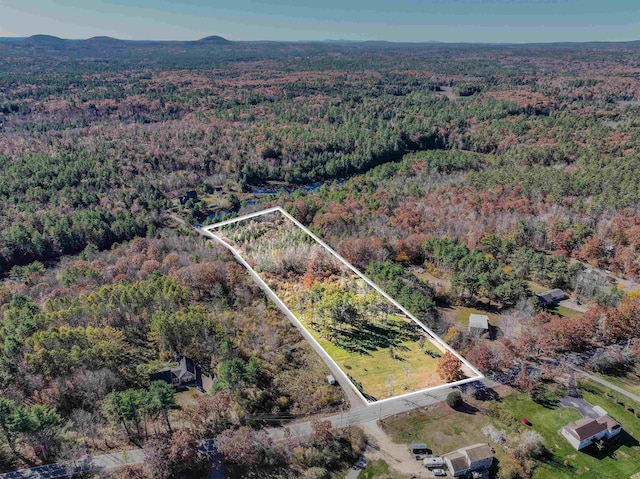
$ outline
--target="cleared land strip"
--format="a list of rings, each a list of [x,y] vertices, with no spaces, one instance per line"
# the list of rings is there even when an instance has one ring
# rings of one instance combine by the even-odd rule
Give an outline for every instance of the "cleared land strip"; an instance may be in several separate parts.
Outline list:
[[[344,268],[340,282],[351,281],[361,282],[364,287],[370,287],[374,296],[379,294],[378,304],[388,302],[388,306],[382,306],[382,310],[386,310],[385,319],[377,325],[366,321],[359,326],[347,328],[346,335],[352,337],[355,333],[369,343],[385,335],[383,329],[391,327],[396,332],[406,329],[398,324],[404,316],[408,323],[418,328],[429,342],[442,352],[450,352],[461,360],[467,377],[448,385],[461,384],[483,378],[482,374],[413,315],[308,229],[280,207],[272,208],[222,222],[199,229],[200,233],[213,239],[227,248],[249,272],[257,283],[297,327],[334,372],[336,367],[341,371],[335,375],[342,385],[348,384],[363,402],[370,403],[370,396],[364,395],[342,368],[349,369],[353,379],[361,383],[370,382],[364,385],[364,391],[370,393],[373,370],[379,367],[379,360],[370,361],[381,352],[387,350],[382,346],[375,346],[359,354],[355,353],[345,359],[345,355],[336,355],[336,350],[341,347],[330,343],[308,324],[316,319],[309,317],[309,310],[299,306],[296,297],[301,292],[295,281],[289,283],[280,281],[267,273],[266,279],[254,269],[257,263],[258,270],[265,274],[264,268],[260,267],[260,261],[278,256],[279,250],[269,250],[274,240],[280,241],[282,247],[307,246],[317,253],[321,251]],[[399,335],[399,342],[388,343],[389,354],[393,359],[398,355],[396,348],[400,351],[400,361],[405,361],[395,368],[400,376],[403,371],[414,378],[424,376],[422,369],[432,368],[431,376],[435,374],[435,361],[423,353],[421,359]],[[424,391],[443,386],[439,381],[427,381],[423,378],[417,386],[407,387],[406,377],[402,377],[398,382],[405,381],[404,390],[414,390],[398,396],[394,395],[393,384],[389,388],[389,396],[371,402],[374,403],[413,394],[415,390]],[[360,359],[369,357],[369,367],[355,367]],[[294,314],[286,303],[297,305],[292,308],[300,315]],[[381,385],[377,385],[375,397],[379,398]],[[366,376],[358,376],[362,369],[366,372]],[[237,223],[252,220],[245,226]],[[390,312],[389,308],[397,310],[397,313]],[[291,227],[286,225],[287,221],[292,223]],[[420,348],[427,349],[421,342]],[[256,229],[261,230],[255,237]],[[289,245],[289,240],[296,240]],[[231,225],[231,229],[223,228]],[[267,284],[267,280],[271,281],[271,285]],[[300,229],[302,233],[294,231]]]
[[[303,336],[311,345],[328,367],[338,382],[344,389],[349,399],[352,408],[359,408],[365,406],[367,402],[360,392],[351,382],[334,360],[330,357],[322,347],[300,322],[297,318],[271,289],[244,259],[237,250],[214,234],[205,229],[201,228],[198,231],[205,236],[210,238],[227,248],[234,256],[248,271],[254,280],[267,295],[295,326],[299,329]]]

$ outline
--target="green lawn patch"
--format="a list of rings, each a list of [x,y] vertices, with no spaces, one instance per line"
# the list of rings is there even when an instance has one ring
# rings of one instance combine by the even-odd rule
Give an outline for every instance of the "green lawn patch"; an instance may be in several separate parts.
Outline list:
[[[548,291],[553,288],[542,285],[539,283],[532,281],[528,281],[528,284],[530,289],[534,294],[538,293],[542,293]]]
[[[436,454],[443,454],[461,447],[481,442],[490,442],[489,438],[482,433],[482,428],[490,424],[496,424],[493,420],[479,411],[462,412],[452,409],[444,403],[440,403],[425,409],[416,410],[389,418],[382,421],[382,427],[394,442],[408,444],[416,442],[424,442]],[[498,445],[494,445],[498,459],[505,455]]]
[[[376,461],[368,463],[358,476],[358,479],[404,479],[409,476],[402,475],[395,473],[391,473],[389,466],[384,460],[376,460]]]
[[[460,327],[467,328],[470,314],[477,314],[489,316],[489,321],[491,325],[495,325],[499,324],[500,315],[492,312],[476,308],[459,306],[455,306],[441,310]]]
[[[343,349],[324,339],[314,330],[307,328],[326,351],[346,373],[360,383],[365,392],[376,398],[382,398],[414,391],[443,383],[436,372],[437,360],[424,352],[428,350],[440,353],[431,343],[426,343],[422,350],[416,341],[401,342],[395,350],[397,360],[390,357],[389,348],[379,349],[366,354],[361,354]]]
[[[579,387],[584,399],[592,404],[601,406],[623,425],[623,431],[622,443],[611,455],[598,458],[583,452],[577,452],[558,432],[564,425],[581,417],[574,408],[566,408],[548,403],[546,407],[531,400],[524,395],[514,394],[504,399],[504,404],[515,417],[526,417],[532,422],[532,428],[543,436],[546,447],[552,454],[548,461],[536,469],[533,479],[560,478],[627,478],[640,470],[640,446],[634,438],[640,437],[640,422],[635,415],[616,403],[619,397],[614,394],[615,400],[604,396],[604,388],[589,383]]]
[[[584,313],[562,306],[558,305],[550,311],[554,313],[564,317],[573,318],[577,318],[582,317]]]

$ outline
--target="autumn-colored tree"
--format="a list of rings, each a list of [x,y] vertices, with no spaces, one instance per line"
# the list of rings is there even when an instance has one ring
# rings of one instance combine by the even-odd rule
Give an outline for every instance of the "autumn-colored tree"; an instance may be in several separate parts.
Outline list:
[[[493,355],[490,349],[486,345],[482,344],[478,344],[473,346],[465,356],[468,361],[483,372],[488,372],[492,370],[494,366]]]
[[[311,426],[313,433],[313,437],[319,439],[326,441],[333,437],[333,427],[330,421],[326,420],[314,420],[311,422]]]
[[[228,429],[217,436],[215,442],[217,448],[225,457],[229,461],[239,465],[250,466],[255,466],[264,460],[268,449],[272,447],[270,439],[263,433],[257,432],[247,426],[243,426],[237,429]]]
[[[527,372],[526,365],[523,364],[520,369],[520,370],[513,383],[514,386],[521,391],[524,392],[530,396],[535,392],[536,383]]]
[[[462,362],[454,355],[450,352],[446,352],[438,361],[437,368],[437,372],[442,379],[447,382],[454,382],[463,379],[465,376],[461,368]]]

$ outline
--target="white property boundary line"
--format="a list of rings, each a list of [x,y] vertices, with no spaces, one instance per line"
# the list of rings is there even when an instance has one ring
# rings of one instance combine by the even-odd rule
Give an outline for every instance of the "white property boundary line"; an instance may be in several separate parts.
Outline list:
[[[317,236],[280,206],[277,206],[221,222],[200,229],[207,235],[231,251],[241,264],[247,268],[253,278],[262,287],[281,310],[303,331],[303,336],[323,350],[325,350],[307,329],[253,269],[233,246],[223,240],[211,231],[220,227],[243,221],[275,212],[279,212],[310,236],[326,250],[337,258],[346,266],[411,319],[445,349],[454,355],[467,367],[474,372],[477,376],[400,395],[372,402],[366,399],[360,391],[328,353],[326,355],[334,366],[341,372],[341,376],[348,381],[351,387],[367,405],[379,404],[386,401],[394,400],[447,387],[451,387],[482,379],[484,375],[444,341],[428,327],[423,324],[413,315],[394,299],[390,296]]]

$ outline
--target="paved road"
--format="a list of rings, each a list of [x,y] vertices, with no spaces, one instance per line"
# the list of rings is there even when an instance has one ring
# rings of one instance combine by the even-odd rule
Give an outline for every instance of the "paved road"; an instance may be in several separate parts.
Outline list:
[[[639,403],[640,403],[640,396],[632,393],[606,380],[582,370],[575,367],[572,367],[573,370],[581,374],[589,379],[599,383]]]
[[[144,462],[144,452],[140,449],[133,449],[135,450],[124,451],[120,453],[112,453],[88,457],[81,460],[57,463],[1,474],[0,479],[54,479],[68,477],[83,472],[119,467],[125,465],[138,464]]]
[[[436,403],[445,400],[447,395],[455,388],[446,386],[441,388],[424,392],[419,392],[406,396],[371,404],[366,407],[337,414],[313,418],[316,419],[329,420],[335,428],[339,428],[367,423]],[[284,427],[272,428],[267,430],[271,437],[277,440],[284,437],[285,428],[289,429],[290,433],[294,436],[302,437],[308,435],[312,432],[311,425],[311,420],[290,423]],[[482,388],[492,388],[501,384],[488,378],[484,378],[476,383]]]

